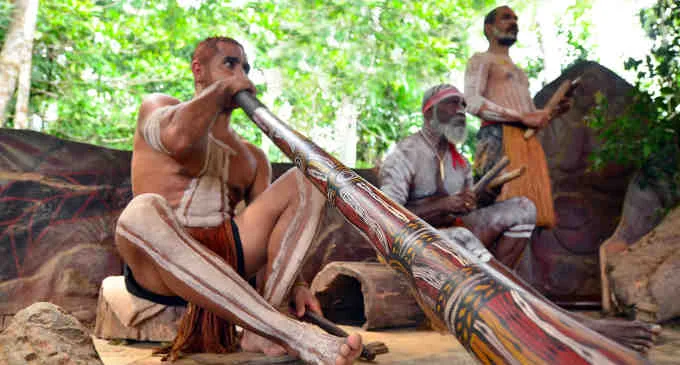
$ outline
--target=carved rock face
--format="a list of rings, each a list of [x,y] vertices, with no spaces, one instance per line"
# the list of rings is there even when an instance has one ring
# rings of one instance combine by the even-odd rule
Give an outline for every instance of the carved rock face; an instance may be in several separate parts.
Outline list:
[[[575,91],[573,108],[568,112],[551,123],[537,135],[545,151],[552,183],[554,201],[558,221],[555,229],[538,231],[532,242],[532,258],[530,267],[525,267],[521,274],[536,287],[551,298],[558,300],[599,300],[600,294],[598,259],[598,247],[613,233],[619,220],[626,188],[634,171],[613,164],[598,172],[589,171],[588,155],[598,143],[592,130],[585,125],[584,118],[595,103],[594,94],[599,91],[607,97],[612,118],[621,113],[628,102],[627,96],[632,86],[612,72],[596,63],[582,62],[566,70],[562,76],[544,88],[534,99],[538,107],[544,105],[563,80],[581,77],[581,84]]]
[[[69,315],[60,308],[50,303],[40,302],[18,312],[7,328],[0,335],[0,363],[7,364],[17,364],[38,363],[47,365],[68,364],[99,365],[103,364],[96,351],[91,338],[86,328],[75,318]]]
[[[66,141],[35,132],[2,129],[0,135],[0,207],[0,257],[4,258],[0,263],[0,315],[6,318],[34,302],[48,301],[58,304],[82,321],[89,322],[94,320],[98,289],[102,280],[107,276],[121,273],[122,269],[120,259],[113,245],[113,232],[118,214],[131,197],[129,178],[130,153],[105,149],[94,146]]]

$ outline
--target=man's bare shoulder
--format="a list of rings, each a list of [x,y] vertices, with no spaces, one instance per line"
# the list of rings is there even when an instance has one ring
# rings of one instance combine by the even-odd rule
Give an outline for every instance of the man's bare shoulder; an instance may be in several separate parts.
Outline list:
[[[140,107],[138,121],[146,120],[149,115],[158,109],[163,107],[176,105],[180,103],[178,99],[168,95],[159,93],[154,93],[146,96],[143,99]]]

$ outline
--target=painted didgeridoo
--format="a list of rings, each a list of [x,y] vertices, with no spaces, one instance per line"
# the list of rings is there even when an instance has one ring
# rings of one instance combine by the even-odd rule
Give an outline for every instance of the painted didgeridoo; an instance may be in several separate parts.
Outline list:
[[[339,210],[345,218],[365,236],[385,262],[401,273],[411,285],[421,306],[434,325],[441,329],[448,329],[470,353],[484,364],[642,364],[649,363],[637,354],[585,327],[537,293],[484,250],[467,249],[483,245],[468,231],[462,228],[458,239],[454,241],[443,238],[437,230],[386,196],[380,191],[308,139],[282,122],[251,94],[244,91],[235,95],[234,99],[254,122],[327,198],[327,204]]]

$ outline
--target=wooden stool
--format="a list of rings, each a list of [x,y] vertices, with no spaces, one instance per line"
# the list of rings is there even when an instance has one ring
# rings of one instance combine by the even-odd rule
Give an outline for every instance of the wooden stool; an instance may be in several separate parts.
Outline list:
[[[111,276],[103,280],[99,295],[94,335],[104,339],[127,339],[139,341],[147,341],[168,342],[173,340],[177,332],[177,324],[186,307],[167,306],[155,303],[135,296],[129,293],[125,286],[124,276]]]

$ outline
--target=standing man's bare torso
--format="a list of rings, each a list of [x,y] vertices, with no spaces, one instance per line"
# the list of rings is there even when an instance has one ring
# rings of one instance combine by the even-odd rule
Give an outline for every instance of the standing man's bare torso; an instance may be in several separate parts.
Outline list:
[[[489,69],[487,82],[484,94],[486,98],[503,107],[513,109],[521,113],[529,112],[533,111],[532,99],[529,93],[529,81],[525,73],[518,67],[514,64],[509,56],[486,53],[485,55],[489,60]]]

